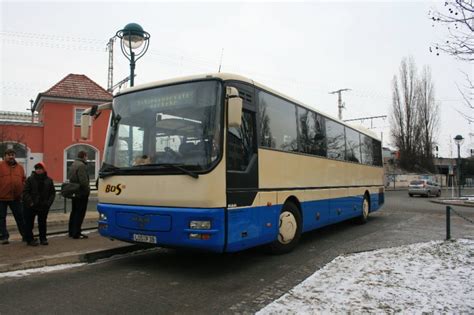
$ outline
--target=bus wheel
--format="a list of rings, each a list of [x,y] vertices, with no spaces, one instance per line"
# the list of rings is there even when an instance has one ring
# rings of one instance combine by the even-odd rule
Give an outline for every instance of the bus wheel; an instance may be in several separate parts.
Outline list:
[[[369,199],[367,195],[364,195],[364,198],[362,204],[362,212],[357,221],[360,224],[364,224],[367,222],[369,214],[370,206]]]
[[[297,207],[291,202],[284,203],[284,205],[280,214],[279,221],[279,225],[278,236],[276,240],[267,246],[269,250],[272,254],[282,254],[287,253],[294,249],[299,241],[301,234],[302,227],[301,226],[301,216],[299,211]]]

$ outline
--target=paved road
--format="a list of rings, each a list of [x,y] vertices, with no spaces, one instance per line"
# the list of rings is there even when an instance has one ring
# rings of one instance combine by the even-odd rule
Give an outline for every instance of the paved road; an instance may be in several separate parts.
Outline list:
[[[161,249],[67,270],[15,279],[0,279],[0,313],[94,313],[153,313],[165,314],[252,313],[278,297],[339,255],[354,252],[444,238],[445,234],[444,206],[430,203],[428,198],[409,198],[406,191],[387,192],[385,208],[371,215],[369,222],[363,226],[350,223],[343,223],[304,235],[300,245],[293,253],[280,256],[269,256],[256,249],[234,254],[220,255]],[[455,216],[452,220],[452,237],[474,237],[474,226]],[[474,208],[459,208],[459,212],[473,219]]]

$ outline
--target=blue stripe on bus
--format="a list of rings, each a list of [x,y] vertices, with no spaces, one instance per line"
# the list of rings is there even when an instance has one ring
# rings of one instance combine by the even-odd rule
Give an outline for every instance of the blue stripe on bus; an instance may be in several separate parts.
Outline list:
[[[227,213],[227,234],[226,236],[225,208],[212,209],[194,208],[175,208],[105,204],[100,203],[97,210],[107,216],[107,221],[99,221],[99,231],[102,236],[115,238],[124,241],[133,242],[133,234],[151,235],[156,237],[158,246],[197,248],[217,252],[234,252],[269,243],[275,240],[278,234],[279,215],[281,211],[282,205],[229,209]],[[348,197],[305,202],[301,202],[303,221],[302,232],[308,231],[345,220],[361,215],[363,196],[352,196]],[[211,230],[189,230],[189,224],[190,220],[210,220],[212,224]],[[383,203],[383,194],[371,194],[371,212],[378,210]],[[205,233],[210,235],[209,240],[189,239],[189,233]]]
[[[107,215],[107,221],[103,221],[99,220],[99,231],[102,236],[109,237],[129,242],[133,242],[133,234],[140,234],[144,235],[155,236],[157,241],[157,246],[198,248],[221,253],[224,249],[225,235],[225,209],[221,208],[215,209],[191,208],[173,208],[146,206],[136,206],[109,204],[105,204],[99,203],[97,207],[99,212]],[[189,222],[192,220],[210,220],[212,225],[211,230],[189,230]],[[202,234],[203,233],[210,234],[210,238],[206,240],[190,239],[190,233]]]
[[[226,251],[231,252],[238,251],[272,242],[277,238],[278,233],[279,215],[281,211],[282,205],[274,205],[272,206],[253,207],[248,208],[230,209],[228,216],[228,241]],[[302,231],[305,232],[352,218],[360,216],[362,212],[362,207],[363,195],[349,197],[303,202],[301,204],[303,219],[303,224]],[[370,194],[372,213],[380,208],[379,199],[379,194]]]

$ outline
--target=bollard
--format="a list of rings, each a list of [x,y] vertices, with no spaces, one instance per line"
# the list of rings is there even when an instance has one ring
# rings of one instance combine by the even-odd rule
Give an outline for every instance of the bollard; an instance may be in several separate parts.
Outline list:
[[[448,206],[446,208],[446,240],[450,240],[451,239],[450,230],[450,212],[451,208],[452,207]]]
[[[67,208],[66,210],[67,204],[67,198],[64,197],[64,214],[68,213],[67,212]]]

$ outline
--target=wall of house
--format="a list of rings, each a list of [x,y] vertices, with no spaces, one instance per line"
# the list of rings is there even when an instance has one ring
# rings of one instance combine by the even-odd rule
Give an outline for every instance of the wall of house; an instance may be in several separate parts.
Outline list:
[[[66,178],[66,150],[70,147],[77,144],[84,144],[94,147],[98,152],[97,168],[100,165],[104,146],[105,138],[108,122],[109,112],[105,112],[92,124],[90,132],[91,137],[85,141],[80,138],[80,126],[75,126],[75,108],[87,108],[91,105],[80,103],[76,104],[72,103],[50,102],[44,102],[42,109],[42,114],[44,127],[43,131],[44,151],[44,161],[49,168],[48,174],[57,182],[63,182]]]

